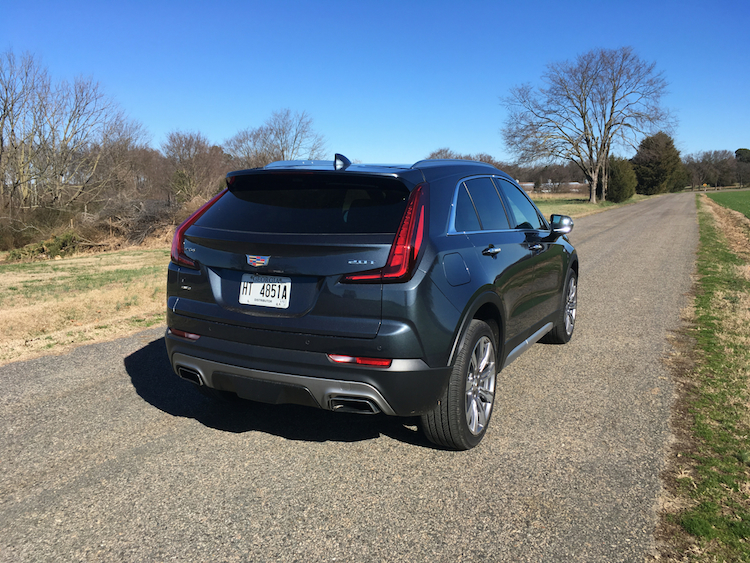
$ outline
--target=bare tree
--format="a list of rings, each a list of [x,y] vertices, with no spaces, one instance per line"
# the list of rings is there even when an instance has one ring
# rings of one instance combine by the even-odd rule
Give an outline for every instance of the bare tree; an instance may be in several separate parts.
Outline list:
[[[73,83],[61,82],[50,95],[43,130],[45,150],[35,164],[40,181],[44,185],[53,205],[65,208],[86,194],[89,198],[105,188],[108,174],[100,175],[100,165],[108,153],[121,145],[130,143],[139,132],[140,127],[129,122],[111,99],[104,94],[99,84],[88,78],[78,78]]]
[[[40,92],[46,92],[49,87],[49,79],[46,72],[29,53],[18,58],[11,50],[0,56],[0,194],[4,204],[12,210],[14,206],[13,197],[16,191],[22,189],[31,190],[33,176],[31,164],[41,147],[39,141],[43,120],[43,106],[44,96],[40,96]]]
[[[34,207],[42,205],[58,208],[66,208],[83,196],[100,190],[104,184],[100,180],[99,167],[105,154],[125,137],[134,134],[139,127],[129,122],[111,99],[105,95],[101,86],[90,78],[77,78],[71,83],[64,81],[52,85],[46,70],[30,54],[18,58],[11,52],[4,53],[0,59],[0,192],[7,207]]]
[[[471,160],[486,163],[501,169],[505,169],[508,166],[486,153],[468,154],[460,154],[447,147],[443,147],[432,152],[425,158],[430,159],[448,159]]]
[[[655,64],[642,61],[629,46],[615,50],[597,49],[578,56],[575,60],[549,64],[542,78],[545,85],[537,90],[529,85],[514,87],[504,102],[510,113],[502,132],[506,144],[522,163],[550,160],[572,161],[580,168],[589,184],[591,202],[595,203],[597,182],[614,144],[635,147],[639,138],[655,129],[669,124],[669,114],[660,104],[667,87],[661,72],[655,71]],[[603,196],[606,196],[606,173],[603,177]]]
[[[233,166],[237,169],[246,169],[262,167],[274,160],[268,151],[265,141],[267,134],[267,130],[263,127],[252,129],[245,129],[239,132],[224,144],[224,149],[230,157]]]
[[[273,160],[317,159],[323,155],[324,139],[321,135],[315,133],[312,127],[312,120],[305,111],[292,113],[288,108],[274,113],[264,126],[267,131],[266,144]]]
[[[738,179],[738,167],[739,163],[732,152],[727,150],[720,150],[716,151],[706,151],[691,155],[687,155],[683,160],[684,165],[688,172],[692,187],[701,186],[705,184],[713,186],[724,186],[733,185]]]
[[[153,172],[154,164],[164,170],[165,158],[158,151],[148,148],[147,136],[140,124],[128,121],[112,122],[110,130],[110,139],[101,155],[97,171],[91,181],[102,188],[95,198],[87,198],[87,203],[98,202],[104,203],[116,199],[130,200],[144,197],[167,200],[165,187],[167,183],[163,176],[157,177]]]
[[[242,168],[251,168],[263,166],[273,161],[306,159],[310,160],[322,158],[325,144],[324,137],[314,131],[312,118],[305,112],[292,112],[288,108],[274,113],[262,126],[243,130],[226,142],[224,148],[236,166]]]
[[[168,134],[166,142],[162,146],[162,151],[167,159],[171,173],[171,188],[176,198],[181,201],[189,201],[195,197],[206,198],[216,192],[228,170],[227,160],[223,151],[220,147],[211,145],[202,133],[174,131]]]
[[[462,155],[458,153],[447,147],[442,147],[442,148],[435,150],[428,155],[425,159],[471,159],[469,155]]]

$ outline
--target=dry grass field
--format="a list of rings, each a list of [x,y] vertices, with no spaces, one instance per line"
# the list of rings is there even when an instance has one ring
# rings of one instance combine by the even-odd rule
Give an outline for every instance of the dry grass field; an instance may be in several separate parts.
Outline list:
[[[128,250],[86,255],[58,260],[24,263],[0,263],[0,364],[51,353],[61,353],[73,346],[88,342],[114,339],[164,321],[165,313],[166,270],[169,259],[169,249]]]

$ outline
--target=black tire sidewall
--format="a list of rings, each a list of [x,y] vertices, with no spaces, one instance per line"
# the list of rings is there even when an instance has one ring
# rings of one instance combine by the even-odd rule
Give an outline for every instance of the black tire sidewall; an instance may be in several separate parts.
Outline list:
[[[561,302],[560,309],[555,320],[555,324],[552,329],[542,338],[542,342],[550,344],[565,344],[570,341],[575,330],[575,323],[570,334],[567,334],[565,326],[567,311],[567,303],[571,279],[575,279],[577,285],[577,274],[573,269],[569,269],[566,275],[564,284],[562,288]]]

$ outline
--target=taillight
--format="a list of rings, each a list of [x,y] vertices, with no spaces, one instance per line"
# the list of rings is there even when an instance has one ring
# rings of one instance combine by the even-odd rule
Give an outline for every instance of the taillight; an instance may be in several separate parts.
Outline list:
[[[327,354],[328,358],[335,363],[347,363],[375,367],[381,367],[386,368],[390,367],[392,360],[383,358],[357,357],[333,354]]]
[[[169,328],[169,332],[174,335],[183,338],[195,341],[199,339],[200,335],[188,332],[173,328]]]
[[[184,235],[186,230],[199,218],[220,198],[228,191],[224,189],[201,207],[179,226],[176,230],[173,238],[171,250],[171,260],[176,264],[192,268],[197,268],[195,261],[188,257],[184,251]]]
[[[345,283],[402,282],[407,281],[413,277],[414,271],[424,239],[426,224],[425,192],[427,185],[423,183],[417,186],[411,193],[407,202],[407,206],[396,234],[385,267],[378,269],[346,275],[340,280]]]

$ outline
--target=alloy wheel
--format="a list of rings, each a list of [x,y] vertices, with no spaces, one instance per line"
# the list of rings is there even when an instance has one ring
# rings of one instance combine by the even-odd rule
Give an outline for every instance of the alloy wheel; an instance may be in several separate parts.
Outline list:
[[[475,345],[472,351],[467,372],[466,383],[466,420],[468,428],[473,435],[478,435],[485,429],[491,414],[494,401],[496,375],[494,346],[490,338],[482,336]]]
[[[577,310],[577,278],[572,274],[568,284],[565,307],[565,329],[568,336],[572,334],[574,328]]]

